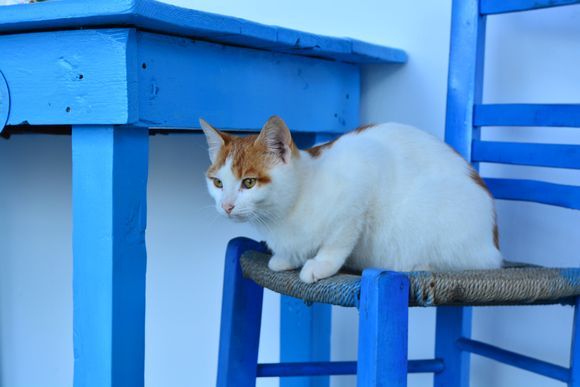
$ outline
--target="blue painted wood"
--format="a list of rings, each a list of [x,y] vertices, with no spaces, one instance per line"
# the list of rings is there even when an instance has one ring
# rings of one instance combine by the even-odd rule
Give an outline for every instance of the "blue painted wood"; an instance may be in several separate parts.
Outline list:
[[[404,51],[347,38],[339,39],[330,39],[326,36],[311,34],[285,28],[277,27],[277,50],[294,54],[321,57],[326,57],[328,53],[332,53],[332,59],[343,61],[349,63],[357,63],[352,60],[353,56],[364,58],[364,63],[383,63],[386,61],[393,63],[405,63],[408,59],[407,55]]]
[[[569,5],[580,4],[580,0],[481,0],[481,14],[497,14],[523,11]]]
[[[478,170],[478,164],[472,161],[472,142],[480,139],[480,128],[473,125],[473,106],[481,103],[482,97],[486,25],[486,17],[479,14],[479,0],[454,0],[452,4],[452,18],[446,118],[445,141],[455,149]],[[460,353],[456,345],[456,340],[460,337],[469,337],[471,330],[471,309],[467,307],[437,307],[435,356],[444,360],[446,370],[434,376],[434,387],[454,386],[465,387],[469,384],[469,357]]]
[[[72,132],[73,177],[73,262],[74,340],[74,387],[110,387],[115,386],[142,387],[144,383],[145,276],[146,270],[145,230],[146,224],[146,195],[148,155],[148,131],[140,128],[124,128],[109,126],[74,126]]]
[[[339,362],[296,362],[274,363],[259,364],[257,373],[258,377],[289,377],[341,375],[355,375],[357,371],[357,363],[354,361],[343,361]]]
[[[281,295],[280,333],[280,362],[330,361],[331,315],[331,306],[324,304],[315,304],[308,306],[301,300]],[[318,377],[299,377],[280,380],[280,387],[329,387],[329,376],[320,376]]]
[[[357,386],[362,387],[370,386],[383,387],[403,387],[407,385],[408,320],[409,290],[409,282],[407,276],[400,273],[383,271],[375,269],[365,269],[361,281],[359,321],[358,363]]]
[[[467,160],[471,161],[471,144],[473,139],[479,139],[479,129],[473,127],[473,105],[481,103],[486,21],[485,17],[480,15],[478,10],[479,0],[454,0],[452,10],[451,40],[448,81],[445,140],[450,145]]]
[[[10,96],[7,84],[5,78],[0,70],[0,133],[2,132],[8,120],[10,108]]]
[[[437,310],[436,320],[435,357],[444,361],[444,369],[441,373],[434,375],[434,387],[445,387],[449,386],[462,387],[469,387],[470,361],[469,354],[461,352],[456,342],[461,338],[468,338],[471,334],[471,328],[472,312],[471,307],[438,307]]]
[[[472,149],[472,161],[534,166],[538,166],[560,168],[573,168],[580,169],[580,145],[554,144],[537,144],[483,141],[474,141]]]
[[[407,365],[407,373],[438,373],[442,372],[445,368],[444,363],[439,359],[430,359],[426,360],[408,360]]]
[[[340,361],[336,362],[315,362],[267,363],[258,365],[257,377],[280,377],[314,375],[353,375],[357,373],[357,362],[353,361]],[[435,373],[442,372],[444,368],[443,361],[436,359],[431,359],[427,360],[409,360],[407,373]]]
[[[318,60],[265,51],[251,50],[150,33],[138,32],[139,54],[139,108],[142,124],[151,127],[199,127],[198,120],[200,116],[219,128],[254,131],[261,129],[264,123],[274,112],[284,118],[293,131],[334,132],[344,132],[358,125],[358,103],[360,82],[359,67],[349,64]]]
[[[278,48],[287,52],[293,52],[297,54],[308,54],[309,52],[315,55],[317,51],[322,53],[327,52],[333,52],[344,57],[350,55],[352,48],[350,40],[346,39],[337,39],[327,40],[326,36],[317,35],[312,33],[306,33],[286,28],[278,27],[276,29],[276,44]]]
[[[152,0],[102,0],[98,2],[87,2],[83,0],[67,0],[66,3],[54,1],[34,5],[5,7],[0,8],[0,32],[12,32],[67,28],[90,27],[94,28],[113,25],[129,27],[197,39],[213,41],[226,44],[284,52],[292,51],[296,54],[343,61],[351,63],[402,62],[406,61],[406,54],[401,50],[369,44],[358,44],[349,39],[337,38],[304,33],[274,26],[268,26],[236,18],[182,8]]]
[[[137,107],[135,97],[129,94],[127,67],[127,53],[129,42],[134,39],[134,31],[127,29],[103,29],[99,30],[65,31],[9,35],[0,35],[0,68],[3,73],[10,91],[10,112],[7,124],[14,125],[24,124],[39,125],[92,124],[123,124],[136,121],[136,111],[131,111],[130,106]]]
[[[541,203],[551,205],[573,209],[580,210],[580,186],[571,186],[545,182],[540,181],[513,179],[485,178],[486,184],[496,199],[525,201]]]
[[[580,1],[558,0],[551,1],[521,0],[453,0],[446,128],[446,140],[477,169],[479,161],[495,162],[556,167],[576,168],[578,163],[578,146],[498,143],[480,141],[480,126],[576,126],[580,120],[580,105],[481,105],[483,71],[486,15],[577,3]],[[514,365],[565,381],[569,376],[567,369],[516,354],[469,339],[471,327],[471,308],[439,307],[437,311],[436,346],[436,357],[444,360],[445,370],[434,377],[435,387],[452,386],[467,386],[469,382],[469,359],[466,351],[477,353]],[[575,208],[580,206],[580,187],[571,187],[541,182],[505,179],[485,179],[496,198],[529,200]]]
[[[136,33],[131,29],[91,30],[0,36],[0,49],[7,54],[0,57],[0,67],[4,70],[11,96],[11,106],[8,124],[54,125],[77,124],[135,124],[140,113],[140,125],[150,127],[197,127],[198,117],[203,116],[216,125],[227,129],[258,130],[273,111],[286,118],[294,131],[310,131],[343,132],[357,126],[360,76],[358,66],[213,44],[148,33]],[[36,56],[22,55],[24,47],[43,47]],[[99,55],[103,60],[95,62],[94,55]],[[192,101],[192,103],[175,103],[175,101]],[[317,105],[307,102],[316,99]]]
[[[564,127],[580,127],[580,104],[477,104],[474,110],[474,124],[478,126],[541,126]]]
[[[134,0],[122,0],[91,2],[75,0],[64,3],[58,2],[33,4],[33,7],[26,4],[0,8],[0,32],[25,32],[42,30],[65,29],[87,27],[93,24],[100,23],[108,25],[121,25],[128,16],[133,14],[134,6]]]
[[[311,147],[316,143],[316,139],[317,135],[316,133],[308,132],[294,132],[296,133],[292,133],[292,138],[296,146],[300,149],[307,149]]]
[[[256,378],[263,295],[263,288],[248,279],[243,278],[239,259],[244,252],[250,250],[264,252],[268,251],[265,245],[247,238],[235,238],[229,242],[226,253],[222,303],[220,336],[217,383],[217,387],[224,387],[237,386],[242,387],[255,386]]]
[[[476,354],[488,358],[519,368],[542,375],[547,377],[565,382],[569,380],[570,373],[567,368],[556,365],[523,355],[502,349],[498,347],[494,346],[474,340],[468,339],[459,339],[457,344],[462,351]]]
[[[580,297],[577,297],[575,302],[574,309],[574,315],[572,335],[572,339],[570,355],[570,377],[568,383],[568,387],[580,387]]]
[[[377,45],[355,39],[351,39],[352,45],[352,52],[356,55],[364,56],[365,60],[365,63],[385,63],[385,58],[389,58],[389,63],[402,64],[408,62],[408,56],[405,51]],[[350,61],[345,59],[346,62]]]

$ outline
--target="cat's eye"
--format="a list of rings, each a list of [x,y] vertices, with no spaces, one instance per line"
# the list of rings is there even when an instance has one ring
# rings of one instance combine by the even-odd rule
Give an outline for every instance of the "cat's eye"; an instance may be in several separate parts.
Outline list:
[[[220,188],[220,189],[223,188],[223,184],[221,180],[217,178],[212,178],[213,182],[215,187]]]
[[[243,187],[247,189],[250,189],[255,186],[257,179],[255,178],[245,178],[242,182]]]

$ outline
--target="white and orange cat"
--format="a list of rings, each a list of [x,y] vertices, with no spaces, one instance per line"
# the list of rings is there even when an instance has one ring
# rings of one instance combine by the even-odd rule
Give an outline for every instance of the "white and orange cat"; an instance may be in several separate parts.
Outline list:
[[[207,185],[220,213],[236,221],[252,223],[262,230],[273,255],[268,264],[271,270],[280,271],[301,268],[300,279],[308,284],[334,275],[344,266],[358,270],[373,267],[399,271],[485,269],[501,267],[502,256],[499,250],[493,200],[476,171],[448,146],[436,138],[416,128],[392,123],[360,128],[333,141],[307,150],[299,150],[293,142],[290,131],[281,118],[274,116],[264,125],[259,135],[240,137],[218,131],[204,121],[199,120],[208,142],[211,165],[207,172]]]

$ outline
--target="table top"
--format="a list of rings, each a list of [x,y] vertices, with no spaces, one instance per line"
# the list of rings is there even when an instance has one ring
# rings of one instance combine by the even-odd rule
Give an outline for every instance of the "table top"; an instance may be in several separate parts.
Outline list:
[[[265,25],[233,17],[225,16],[183,8],[151,0],[101,0],[97,1],[77,0],[51,0],[46,2],[0,7],[0,33],[13,33],[54,30],[86,28],[123,27],[133,28],[225,44],[327,59],[351,63],[404,63],[407,58],[406,53],[399,49],[377,45],[353,39],[330,37],[274,26]]]

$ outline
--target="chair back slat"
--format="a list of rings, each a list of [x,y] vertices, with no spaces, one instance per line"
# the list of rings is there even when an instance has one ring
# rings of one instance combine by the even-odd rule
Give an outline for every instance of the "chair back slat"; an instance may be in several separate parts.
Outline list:
[[[474,109],[474,125],[479,127],[490,126],[539,126],[562,127],[580,127],[580,104],[477,104]]]
[[[580,187],[531,180],[484,178],[486,183],[494,197],[498,199],[524,201],[540,203],[562,207],[571,209],[580,210]]]
[[[580,0],[453,0],[445,134],[445,141],[477,169],[480,162],[574,169],[580,169],[580,145],[522,143],[481,141],[482,128],[489,126],[525,126],[580,127],[580,104],[482,104],[486,29],[487,15],[575,4],[580,4]],[[580,186],[569,186],[537,181],[510,179],[485,179],[493,195],[498,199],[530,201],[580,210]]]
[[[561,168],[580,169],[580,145],[554,144],[540,144],[520,143],[504,142],[482,141],[477,140],[473,142],[472,153],[472,161],[477,162],[484,162],[545,167]]]
[[[580,0],[481,0],[481,5],[480,12],[485,15],[508,13],[526,11],[537,9],[578,4],[580,4]]]

